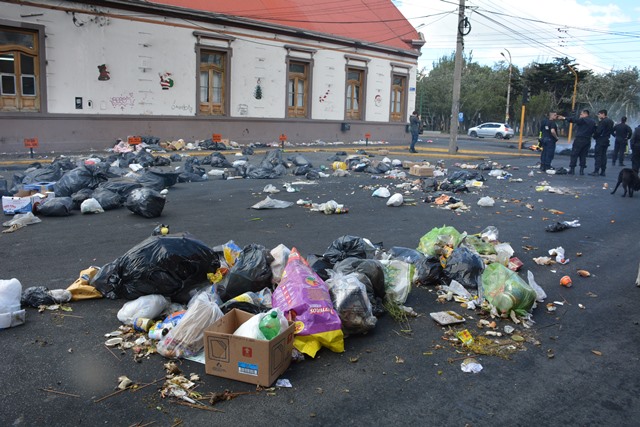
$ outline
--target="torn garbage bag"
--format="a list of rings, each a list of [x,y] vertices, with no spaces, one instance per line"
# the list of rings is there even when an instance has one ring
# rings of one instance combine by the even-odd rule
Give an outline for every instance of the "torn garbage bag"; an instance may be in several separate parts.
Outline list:
[[[188,233],[149,237],[112,262],[103,266],[90,283],[106,297],[112,299],[122,298],[134,299],[144,295],[155,294],[163,295],[176,302],[185,303],[190,299],[191,291],[207,284],[207,273],[214,273],[221,264],[215,251]]]
[[[462,235],[452,226],[444,226],[440,228],[434,228],[426,234],[420,238],[420,242],[417,250],[426,255],[448,255],[453,248],[457,247],[462,239]]]
[[[482,285],[484,298],[496,308],[502,316],[508,316],[512,310],[518,315],[525,316],[535,302],[537,295],[534,289],[529,286],[517,273],[498,263],[489,264],[482,275]]]
[[[221,299],[225,302],[232,298],[247,292],[260,292],[263,288],[271,286],[272,272],[270,266],[273,258],[269,252],[264,246],[255,244],[245,246],[226,276],[222,282],[217,286],[217,292]]]
[[[481,257],[465,247],[460,247],[455,249],[447,259],[443,272],[444,279],[447,284],[453,280],[455,280],[462,284],[465,288],[478,289],[481,282],[482,273],[484,269],[484,262]]]
[[[326,283],[329,289],[334,308],[338,312],[342,325],[342,329],[345,334],[362,334],[366,333],[374,328],[377,322],[377,318],[373,314],[371,304],[367,295],[367,291],[365,285],[360,279],[361,276],[357,273],[342,274],[344,273],[329,272],[330,276]]]
[[[436,256],[430,256],[422,258],[415,263],[414,262],[415,272],[413,279],[413,283],[418,286],[437,285],[441,284],[441,280],[443,275],[443,268],[439,258]]]
[[[309,266],[307,262],[298,252],[296,248],[292,248],[280,284],[273,293],[272,303],[274,308],[280,308],[288,318],[296,324],[294,346],[297,350],[314,358],[321,347],[325,347],[335,352],[344,352],[344,336],[342,331],[340,318],[334,309],[329,292],[325,283]]]
[[[209,292],[204,291],[197,294],[190,302],[187,310],[178,324],[169,331],[158,343],[156,347],[159,354],[168,358],[178,358],[194,356],[204,348],[204,331],[224,315],[215,301],[214,295]]]
[[[384,269],[382,265],[378,260],[370,259],[364,259],[349,257],[335,264],[332,271],[345,275],[352,273],[357,274],[358,279],[365,287],[367,295],[373,310],[373,314],[378,317],[385,313],[383,302],[386,295]],[[331,270],[329,274],[331,277]]]

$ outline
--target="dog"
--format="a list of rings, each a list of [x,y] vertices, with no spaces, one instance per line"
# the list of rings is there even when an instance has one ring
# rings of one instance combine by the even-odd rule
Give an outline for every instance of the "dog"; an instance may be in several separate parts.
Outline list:
[[[640,191],[640,178],[637,172],[629,168],[625,168],[620,171],[618,176],[618,180],[616,185],[614,189],[611,193],[613,195],[621,184],[624,191],[622,197],[626,197],[627,193],[629,193],[629,197],[633,197],[633,191]]]

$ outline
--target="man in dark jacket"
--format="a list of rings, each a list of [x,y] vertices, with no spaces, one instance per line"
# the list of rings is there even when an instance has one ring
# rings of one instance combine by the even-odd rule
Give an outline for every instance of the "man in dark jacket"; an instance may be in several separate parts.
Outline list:
[[[612,159],[612,165],[615,166],[616,164],[616,160],[619,160],[619,165],[624,167],[624,155],[628,145],[628,141],[632,135],[632,129],[626,123],[628,117],[625,116],[621,118],[621,122],[615,125],[613,129],[613,136],[615,137],[614,148]]]
[[[612,133],[614,125],[613,121],[607,117],[607,110],[602,109],[598,113],[599,122],[594,133],[594,137],[596,141],[594,152],[595,160],[594,171],[588,175],[595,176],[605,176],[605,172],[607,163],[606,153],[609,145],[610,145],[610,137]]]
[[[558,116],[558,119],[567,121],[576,124],[575,131],[575,137],[572,146],[570,161],[570,168],[568,173],[572,175],[575,174],[575,168],[579,158],[580,162],[580,175],[584,175],[584,171],[586,167],[586,158],[591,145],[591,139],[596,127],[595,119],[591,118],[589,110],[585,109],[580,111],[579,117],[570,117]]]
[[[542,153],[541,154],[541,164],[540,169],[544,171],[552,168],[551,164],[555,155],[556,143],[558,140],[558,128],[555,120],[557,120],[557,112],[549,112],[548,117],[541,122],[540,132]]]
[[[632,159],[631,157],[632,165],[632,169],[639,174],[640,170],[640,124],[635,129],[632,136],[630,140],[632,152]]]

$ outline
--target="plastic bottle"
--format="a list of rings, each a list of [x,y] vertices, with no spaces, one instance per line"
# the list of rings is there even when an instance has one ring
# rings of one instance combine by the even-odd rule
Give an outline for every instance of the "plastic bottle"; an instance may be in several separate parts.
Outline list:
[[[280,321],[278,318],[278,313],[275,311],[271,311],[260,320],[259,325],[260,330],[267,340],[270,340],[274,338],[279,334],[280,330]]]

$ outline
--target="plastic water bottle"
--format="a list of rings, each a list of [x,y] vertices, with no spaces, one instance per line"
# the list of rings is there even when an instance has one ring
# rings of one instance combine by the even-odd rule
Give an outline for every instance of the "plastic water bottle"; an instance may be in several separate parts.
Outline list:
[[[276,311],[272,311],[263,317],[259,323],[259,329],[268,341],[276,337],[280,332],[280,321],[278,318],[278,314]]]

